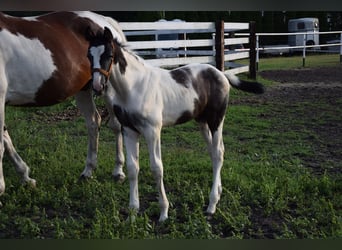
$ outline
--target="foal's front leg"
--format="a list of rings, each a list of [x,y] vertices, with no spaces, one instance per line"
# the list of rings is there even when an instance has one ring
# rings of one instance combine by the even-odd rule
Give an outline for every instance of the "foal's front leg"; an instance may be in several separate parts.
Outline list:
[[[130,186],[130,196],[129,207],[137,211],[139,210],[139,205],[140,207],[139,200],[138,184],[139,164],[139,134],[132,130],[126,127],[124,129],[124,139],[126,150],[126,156],[127,168],[128,178]]]
[[[113,88],[111,84],[108,84],[104,97],[106,105],[107,110],[109,114],[109,120],[108,125],[113,131],[116,136],[116,146],[115,165],[113,170],[112,175],[115,181],[122,182],[124,181],[126,176],[125,175],[123,171],[123,167],[125,160],[123,149],[123,137],[121,129],[121,125],[116,117],[113,109],[113,105],[115,97],[115,93]]]
[[[157,185],[157,189],[159,194],[160,216],[159,221],[164,221],[168,218],[168,214],[169,202],[166,196],[163,180],[163,165],[161,155],[161,144],[160,135],[161,129],[156,127],[152,127],[154,128],[149,128],[144,131],[144,135],[147,141],[149,152],[150,158],[151,170],[154,176]]]

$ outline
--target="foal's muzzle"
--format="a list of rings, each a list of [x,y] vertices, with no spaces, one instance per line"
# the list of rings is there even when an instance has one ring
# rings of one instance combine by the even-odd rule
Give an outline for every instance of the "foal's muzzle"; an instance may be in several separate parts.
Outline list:
[[[94,92],[97,96],[101,95],[104,89],[105,89],[106,81],[103,76],[99,73],[98,72],[94,72],[92,76],[93,76],[92,81],[92,85],[91,85]]]
[[[113,63],[113,59],[111,59],[110,64],[107,71],[101,68],[94,68],[93,67],[92,72],[93,77],[95,72],[96,74],[96,72],[103,76],[105,80],[104,83],[100,78],[98,81],[95,87],[94,78],[93,81],[93,85],[92,87],[96,95],[101,95],[103,90],[105,90],[107,82],[108,82],[112,67]]]

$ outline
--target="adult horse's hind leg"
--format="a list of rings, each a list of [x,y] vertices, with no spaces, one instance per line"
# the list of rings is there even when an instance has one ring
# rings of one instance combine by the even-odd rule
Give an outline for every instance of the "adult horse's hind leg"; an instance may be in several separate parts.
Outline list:
[[[81,174],[81,178],[88,178],[92,176],[92,171],[96,168],[97,164],[98,143],[99,135],[99,128],[101,124],[101,117],[96,108],[92,95],[92,90],[89,88],[88,90],[84,90],[77,93],[75,97],[77,105],[81,112],[85,118],[88,131],[88,151],[85,169],[83,171]],[[113,172],[114,179],[118,181],[122,181],[125,179],[125,175],[123,171],[124,158],[123,149],[123,139],[121,131],[121,126],[115,117],[111,102],[112,93],[106,93],[105,98],[107,108],[110,116],[109,125],[113,130],[116,135],[116,155],[115,166]],[[108,85],[108,91],[110,89]]]
[[[75,95],[76,103],[78,107],[83,115],[85,119],[88,132],[88,150],[86,164],[85,168],[81,174],[81,178],[90,178],[94,169],[96,168],[97,164],[98,143],[99,133],[99,129],[101,121],[101,117],[98,112],[95,105],[94,101],[92,97],[92,91],[90,88],[87,90],[83,90],[79,92]]]
[[[208,146],[208,150],[212,161],[213,175],[213,182],[209,198],[209,205],[206,212],[211,215],[215,213],[217,204],[220,198],[222,192],[221,175],[221,171],[223,163],[224,153],[224,146],[223,141],[222,134],[224,118],[217,129],[214,133],[211,132],[207,124],[201,124],[201,130],[204,137],[206,141]]]
[[[22,182],[26,184],[28,184],[34,187],[36,186],[36,180],[33,179],[29,177],[29,168],[25,162],[22,159],[15,149],[13,145],[12,141],[6,128],[4,128],[4,132],[3,137],[4,141],[5,151],[8,155],[11,161],[14,165],[17,173],[22,177]]]

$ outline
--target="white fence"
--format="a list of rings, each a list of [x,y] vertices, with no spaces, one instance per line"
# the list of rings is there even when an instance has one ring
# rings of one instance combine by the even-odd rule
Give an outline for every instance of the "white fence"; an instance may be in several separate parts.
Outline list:
[[[335,31],[331,32],[313,32],[279,33],[256,33],[256,52],[257,50],[256,59],[256,63],[258,66],[260,56],[260,52],[271,53],[269,54],[274,54],[278,52],[279,54],[286,53],[290,53],[296,51],[302,51],[303,62],[303,66],[305,66],[306,52],[307,54],[308,49],[315,52],[321,52],[330,53],[329,49],[324,50],[324,48],[337,48],[332,52],[340,54],[340,62],[342,62],[342,31]],[[274,46],[260,46],[260,36],[298,36],[302,37],[302,41],[301,45],[297,46],[282,45]],[[326,44],[322,44],[308,45],[307,42],[307,36],[308,34],[330,35],[335,34],[339,35],[339,42],[335,42]]]
[[[120,25],[124,32],[127,38],[129,47],[151,64],[155,66],[166,67],[171,68],[192,63],[207,63],[215,65],[218,57],[217,46],[223,46],[217,42],[223,42],[224,50],[224,61],[226,70],[236,74],[249,71],[249,65],[242,65],[234,63],[234,60],[241,59],[250,57],[248,49],[231,49],[234,45],[239,46],[244,45],[249,43],[249,37],[245,37],[235,38],[228,35],[220,40],[216,37],[218,33],[216,22],[121,22]],[[249,23],[224,23],[224,33],[231,34],[237,31],[249,31]]]

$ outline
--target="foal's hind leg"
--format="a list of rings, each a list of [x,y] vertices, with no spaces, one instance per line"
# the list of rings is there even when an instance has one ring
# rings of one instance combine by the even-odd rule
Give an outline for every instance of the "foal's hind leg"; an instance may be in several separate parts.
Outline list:
[[[8,155],[11,161],[14,165],[17,173],[22,177],[22,182],[30,185],[34,187],[36,186],[36,180],[33,179],[29,177],[29,168],[16,151],[14,147],[8,132],[6,128],[3,135],[4,140],[4,144],[6,152]]]
[[[92,171],[96,168],[97,164],[98,141],[99,135],[99,129],[101,121],[101,118],[96,108],[94,101],[92,97],[92,91],[90,88],[87,90],[81,91],[77,93],[75,97],[77,105],[86,120],[86,124],[88,132],[88,150],[86,164],[85,168],[81,174],[81,177],[88,178],[92,176]]]
[[[0,195],[2,195],[5,191],[5,182],[3,172],[3,164],[2,164],[4,152],[5,151],[4,146],[3,133],[4,132],[0,131]],[[1,206],[1,201],[0,204]],[[1,117],[1,113],[0,115]],[[0,123],[1,125],[1,121]]]
[[[207,209],[207,214],[214,214],[216,210],[216,206],[220,198],[222,192],[221,175],[221,171],[223,163],[224,151],[224,147],[222,135],[223,124],[224,123],[223,119],[217,130],[212,134],[207,124],[202,124],[201,129],[208,146],[208,150],[211,157],[213,170],[213,182],[209,198],[209,205]]]
[[[3,157],[5,149],[4,144],[4,137],[5,117],[5,100],[7,84],[6,80],[1,78],[1,75],[0,77],[0,195],[2,195],[5,191],[5,182],[3,172]],[[0,204],[1,206],[1,201]]]

